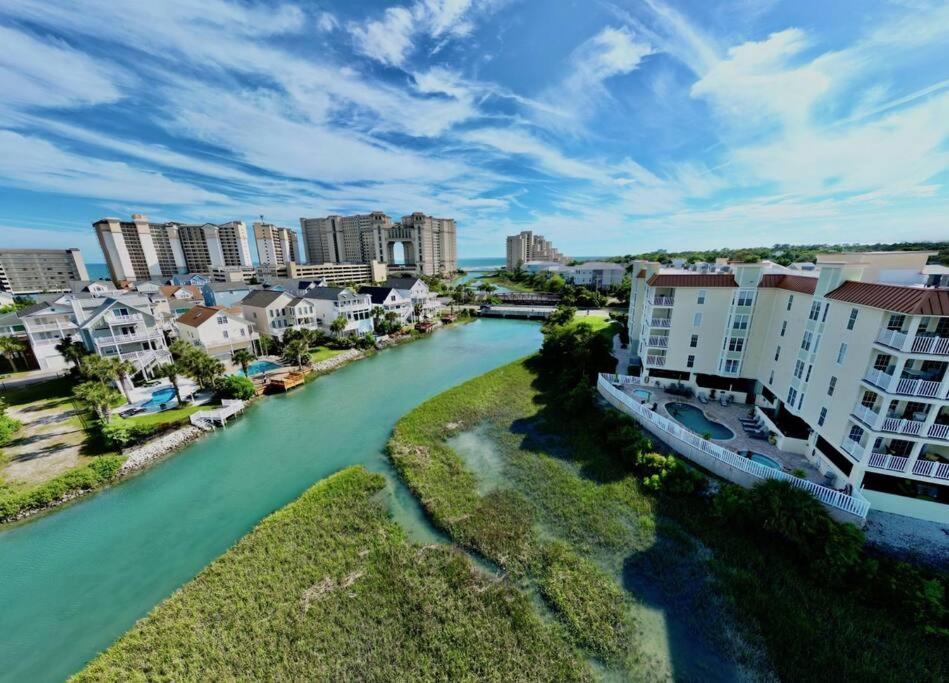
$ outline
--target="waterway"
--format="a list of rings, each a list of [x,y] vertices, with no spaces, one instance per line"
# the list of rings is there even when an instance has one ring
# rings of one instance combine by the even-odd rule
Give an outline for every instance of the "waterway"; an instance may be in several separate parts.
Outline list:
[[[225,429],[206,436],[177,455],[115,487],[46,516],[0,533],[0,681],[61,681],[110,644],[152,608],[242,537],[263,517],[291,501],[314,482],[346,466],[359,463],[389,476],[392,514],[415,540],[427,542],[441,538],[427,523],[417,503],[394,474],[382,450],[396,421],[417,404],[455,385],[537,350],[541,337],[537,324],[511,320],[481,320],[436,332],[429,338],[388,350],[334,372],[293,393],[259,402]]]

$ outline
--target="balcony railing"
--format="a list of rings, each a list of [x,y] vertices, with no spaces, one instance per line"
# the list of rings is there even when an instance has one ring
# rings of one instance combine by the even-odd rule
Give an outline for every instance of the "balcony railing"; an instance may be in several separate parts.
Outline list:
[[[934,438],[946,440],[949,440],[949,425],[943,424],[932,424],[928,430],[928,436]]]
[[[853,409],[852,414],[873,429],[876,429],[880,415],[879,413],[864,405],[859,404]]]
[[[910,340],[909,335],[898,330],[882,330],[878,335],[876,342],[901,351],[924,354],[949,355],[949,338],[919,334]]]
[[[63,330],[64,331],[69,331],[76,330],[77,326],[71,322],[64,321],[59,323],[30,324],[28,329],[32,332],[55,331]]]
[[[142,314],[136,313],[123,315],[111,313],[106,316],[106,318],[109,323],[120,324],[125,324],[139,322],[143,320]]]
[[[155,330],[123,335],[113,335],[94,337],[95,344],[100,347],[114,346],[127,343],[141,342],[153,340],[162,336],[160,330]]]
[[[659,355],[647,355],[647,365],[652,366],[661,367],[665,365],[666,361],[666,357]]]
[[[668,348],[668,336],[648,336],[647,346],[651,347],[662,348]]]
[[[908,435],[920,435],[924,426],[924,422],[897,418],[884,418],[880,431],[890,432]]]
[[[938,479],[949,480],[949,463],[944,463],[925,460],[918,460],[914,465],[912,469],[913,474],[920,476],[932,477]]]
[[[668,318],[654,318],[650,320],[650,326],[652,327],[667,328],[671,327],[671,320]]]
[[[893,375],[878,369],[874,368],[869,370],[868,370],[864,377],[866,381],[888,392],[893,379]]]
[[[907,457],[891,455],[883,453],[871,453],[867,466],[877,469],[899,472],[904,472],[909,459]]]
[[[669,307],[674,305],[674,297],[666,296],[654,296],[648,303],[653,306],[658,306]]]
[[[850,455],[855,461],[860,462],[864,456],[865,447],[858,442],[848,438],[845,438],[841,445],[842,449]]]
[[[907,378],[896,378],[892,375],[877,369],[870,369],[863,378],[870,383],[889,393],[933,398],[939,395],[940,382],[927,380]]]

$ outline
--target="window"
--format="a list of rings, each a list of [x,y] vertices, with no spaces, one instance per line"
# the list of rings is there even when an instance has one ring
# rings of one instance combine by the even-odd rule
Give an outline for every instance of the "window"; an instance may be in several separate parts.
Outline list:
[[[847,330],[853,330],[857,319],[858,313],[858,309],[854,308],[850,311],[850,315],[847,324]]]
[[[791,310],[794,298],[794,296],[793,295],[789,295],[787,306],[786,310],[789,311]]]
[[[810,350],[812,343],[812,333],[809,331],[805,331],[802,341],[801,348],[806,351]]]
[[[798,359],[795,363],[794,374],[793,372],[795,378],[801,379],[804,371],[804,362]]]
[[[227,317],[225,316],[218,316],[216,319],[218,325],[226,325],[227,323]]]
[[[836,362],[838,365],[842,363],[846,356],[848,345],[847,347],[847,343],[841,343],[838,352]]]
[[[768,383],[769,385],[773,385],[774,379],[774,370],[771,370],[769,377]]]
[[[832,376],[829,381],[827,393],[828,396],[833,396],[837,382],[837,378],[834,376]]]
[[[826,320],[829,310],[829,303],[825,303],[822,317],[821,322],[826,322]]]
[[[888,330],[899,331],[901,330],[905,321],[905,315],[891,315],[888,322],[887,327]]]
[[[223,338],[227,339],[229,336],[228,330],[223,330],[222,333]]]
[[[690,354],[687,358],[687,367],[690,368],[694,367],[695,356]]]
[[[780,337],[784,337],[786,332],[787,326],[787,322],[786,320],[782,322],[780,333]]]
[[[822,407],[819,414],[818,421],[817,421],[819,426],[823,426],[825,422],[827,414],[827,409],[824,407]]]
[[[874,407],[876,400],[876,394],[869,391],[865,391],[861,399],[861,405],[872,410]]]
[[[706,290],[699,290],[697,298],[697,304],[701,304],[700,305],[705,303],[706,295]]]
[[[690,347],[693,348],[697,348],[699,337],[698,335],[692,334],[690,340]]]
[[[805,382],[809,382],[810,377],[813,366],[812,365],[808,365],[806,375],[804,380]]]
[[[744,342],[744,338],[737,338],[733,337],[728,340],[728,350],[734,352],[740,352],[743,350]]]
[[[240,330],[240,335],[241,337],[245,337],[246,335],[247,329],[243,327],[241,327]]]
[[[780,356],[781,348],[780,346],[777,346],[776,349],[774,356],[774,361],[778,361]]]
[[[694,314],[693,319],[693,327],[697,327],[701,326],[702,322],[702,314],[703,313],[699,312]]]
[[[797,407],[799,410],[802,406],[805,394],[802,390],[798,398]]]
[[[864,434],[864,430],[860,427],[856,425],[852,425],[848,435],[850,440],[856,442],[858,445]]]
[[[737,306],[751,306],[753,301],[753,292],[751,291],[743,290],[738,292],[737,299]]]
[[[733,328],[735,330],[745,330],[748,328],[749,316],[748,314],[739,314],[734,317]]]
[[[790,406],[794,407],[797,397],[797,393],[796,388],[790,387],[788,391],[787,402]]]
[[[809,319],[815,321],[819,318],[820,310],[820,303],[821,302],[817,301],[812,302],[809,314]]]
[[[729,359],[725,361],[724,370],[726,374],[737,374],[739,366],[739,361],[736,359]]]

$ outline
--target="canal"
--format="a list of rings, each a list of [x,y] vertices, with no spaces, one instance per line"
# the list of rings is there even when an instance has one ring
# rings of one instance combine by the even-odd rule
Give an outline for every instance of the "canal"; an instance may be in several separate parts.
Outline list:
[[[414,406],[448,388],[538,349],[541,337],[537,324],[511,320],[481,320],[437,332],[427,339],[385,351],[332,373],[289,395],[262,400],[224,430],[206,436],[177,455],[115,487],[39,519],[0,533],[0,681],[61,681],[110,644],[151,609],[249,531],[261,518],[291,501],[314,482],[348,465],[360,464],[389,475],[391,512],[413,538],[422,541],[436,540],[439,534],[428,526],[416,502],[392,472],[383,450],[394,423]]]

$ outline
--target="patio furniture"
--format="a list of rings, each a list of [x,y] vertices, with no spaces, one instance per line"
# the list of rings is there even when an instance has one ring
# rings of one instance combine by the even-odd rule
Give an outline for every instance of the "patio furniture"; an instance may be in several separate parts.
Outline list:
[[[722,394],[719,399],[719,402],[721,406],[726,407],[728,404],[727,400],[727,396],[726,394]]]
[[[703,404],[708,404],[709,400],[707,395],[703,393],[699,393],[697,397],[698,401]]]

